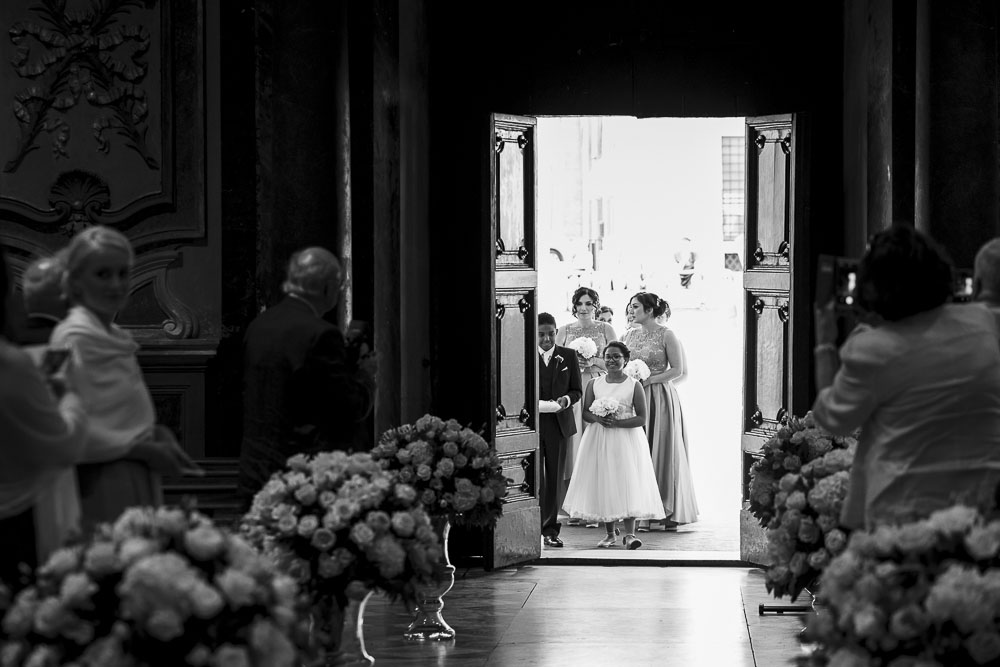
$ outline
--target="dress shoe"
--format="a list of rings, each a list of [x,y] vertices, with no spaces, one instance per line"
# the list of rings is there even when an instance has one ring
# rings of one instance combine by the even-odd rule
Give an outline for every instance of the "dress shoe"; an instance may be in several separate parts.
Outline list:
[[[615,534],[609,534],[598,543],[598,547],[604,548],[608,548],[616,546],[617,540]]]
[[[642,546],[642,541],[633,535],[630,534],[623,537],[623,544],[627,550],[634,550]]]
[[[560,548],[564,546],[563,541],[557,536],[544,536],[544,545],[550,547],[556,547]]]

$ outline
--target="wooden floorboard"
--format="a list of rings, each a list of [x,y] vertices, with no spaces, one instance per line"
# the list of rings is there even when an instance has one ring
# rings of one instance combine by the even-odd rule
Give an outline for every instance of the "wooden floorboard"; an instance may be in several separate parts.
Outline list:
[[[797,636],[803,621],[802,615],[758,616],[759,603],[778,603],[765,592],[762,570],[745,567],[611,567],[530,565],[488,573],[477,570],[458,571],[454,589],[446,596],[444,616],[457,632],[457,638],[448,642],[412,643],[401,636],[411,618],[406,609],[379,596],[372,598],[365,615],[366,643],[378,666],[417,665],[504,667],[511,665],[566,666],[611,665],[766,667],[791,664],[800,651]]]

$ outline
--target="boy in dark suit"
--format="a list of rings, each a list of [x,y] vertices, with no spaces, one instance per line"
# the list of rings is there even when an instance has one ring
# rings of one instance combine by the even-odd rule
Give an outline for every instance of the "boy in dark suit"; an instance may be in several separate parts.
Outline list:
[[[576,431],[576,425],[571,406],[580,400],[582,393],[581,379],[576,352],[569,348],[554,345],[557,331],[554,317],[547,313],[540,313],[538,317],[539,381],[539,427],[541,466],[541,490],[540,497],[542,528],[545,546],[562,548],[563,544],[559,536],[561,525],[556,518],[563,499],[560,493],[559,472],[566,454],[567,441]]]

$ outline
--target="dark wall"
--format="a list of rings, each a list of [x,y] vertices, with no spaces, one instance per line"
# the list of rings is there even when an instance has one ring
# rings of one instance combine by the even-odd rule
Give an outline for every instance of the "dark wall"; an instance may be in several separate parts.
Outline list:
[[[680,8],[677,3],[633,2],[511,2],[476,10],[469,4],[430,2],[432,156],[431,160],[432,336],[435,408],[465,421],[480,423],[489,413],[481,392],[469,390],[488,381],[489,361],[483,351],[492,323],[481,304],[490,298],[485,259],[494,242],[484,234],[488,212],[483,175],[492,142],[486,130],[489,112],[545,115],[744,116],[794,112],[808,113],[812,121],[811,218],[816,252],[836,252],[841,224],[840,126],[842,78],[841,9],[837,3],[778,3],[735,5],[706,2]]]

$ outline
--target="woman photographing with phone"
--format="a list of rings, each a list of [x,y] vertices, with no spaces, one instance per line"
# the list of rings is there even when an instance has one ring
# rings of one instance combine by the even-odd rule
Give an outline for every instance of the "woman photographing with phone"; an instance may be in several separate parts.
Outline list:
[[[16,590],[19,586],[19,567],[23,564],[32,568],[47,554],[38,549],[36,505],[39,497],[57,475],[77,462],[82,454],[86,427],[86,418],[78,396],[71,391],[57,398],[30,356],[0,336],[0,428],[0,448],[3,464],[0,468],[0,580]],[[7,322],[6,298],[10,295],[10,284],[3,252],[0,248],[0,331]],[[47,529],[43,522],[38,528]]]
[[[1000,350],[992,314],[977,305],[949,303],[953,289],[951,264],[933,241],[909,225],[897,225],[875,234],[857,269],[856,288],[853,299],[866,326],[855,327],[838,351],[838,316],[834,296],[818,296],[814,356],[818,396],[812,409],[817,424],[837,435],[848,435],[861,428],[861,432],[841,521],[852,529],[917,519],[960,501],[983,506],[991,504],[1000,474]]]

